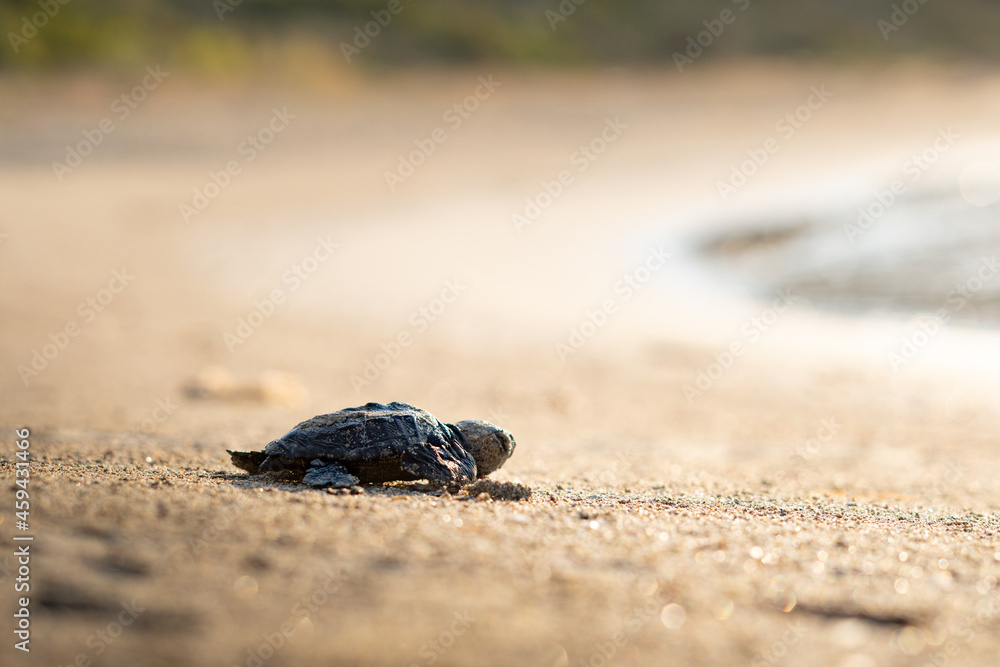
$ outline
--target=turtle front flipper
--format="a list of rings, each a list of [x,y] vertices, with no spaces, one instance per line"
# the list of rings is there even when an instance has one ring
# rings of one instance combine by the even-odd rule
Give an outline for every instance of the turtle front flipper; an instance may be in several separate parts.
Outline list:
[[[344,466],[338,463],[328,463],[318,459],[311,462],[311,467],[307,471],[302,479],[302,483],[315,487],[347,488],[358,484],[360,479],[349,473]]]
[[[400,464],[403,469],[419,478],[446,485],[460,485],[473,482],[477,475],[476,461],[471,454],[456,441],[440,441],[411,443],[401,457]]]
[[[243,452],[226,450],[231,456],[233,465],[253,475],[259,474],[261,465],[268,455],[264,452],[260,451]]]

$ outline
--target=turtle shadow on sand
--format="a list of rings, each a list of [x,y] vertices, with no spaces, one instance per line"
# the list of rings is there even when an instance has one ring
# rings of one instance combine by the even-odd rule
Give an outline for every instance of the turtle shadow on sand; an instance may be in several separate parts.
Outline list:
[[[430,485],[407,485],[413,492],[424,493],[441,489],[454,489],[457,493],[463,486],[485,482],[485,477],[502,466],[513,453],[516,446],[513,436],[503,428],[478,420],[467,420],[451,424],[442,422],[429,413],[404,403],[395,402],[387,404],[373,403],[315,417],[299,424],[282,437],[269,443],[263,451],[228,451],[234,465],[254,476],[265,474],[267,487],[295,481],[316,488],[356,490],[362,485],[383,485],[387,483],[426,480]],[[503,496],[523,496],[523,490],[494,490],[495,482],[479,491],[494,497],[489,488]],[[394,484],[385,489],[400,488]]]
[[[481,500],[516,501],[528,500],[532,495],[532,489],[527,485],[520,482],[482,479],[465,486],[450,486],[419,481],[393,482],[378,484],[357,485],[350,487],[337,487],[317,488],[270,474],[249,475],[237,473],[220,472],[213,475],[215,479],[225,480],[235,487],[247,490],[269,489],[293,493],[324,492],[331,495],[396,497],[405,496],[450,496],[458,500]]]

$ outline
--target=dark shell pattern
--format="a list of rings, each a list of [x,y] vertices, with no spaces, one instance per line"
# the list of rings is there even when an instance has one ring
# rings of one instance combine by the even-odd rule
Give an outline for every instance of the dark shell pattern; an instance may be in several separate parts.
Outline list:
[[[235,465],[253,474],[266,472],[320,487],[343,487],[361,483],[380,483],[389,481],[423,479],[443,484],[458,485],[472,482],[479,476],[476,461],[462,432],[458,427],[440,421],[428,412],[404,403],[393,402],[388,404],[372,403],[314,417],[299,424],[282,437],[269,443],[263,452],[230,452]],[[513,439],[506,431],[483,422],[476,423],[507,435],[501,450],[503,461],[513,452]]]

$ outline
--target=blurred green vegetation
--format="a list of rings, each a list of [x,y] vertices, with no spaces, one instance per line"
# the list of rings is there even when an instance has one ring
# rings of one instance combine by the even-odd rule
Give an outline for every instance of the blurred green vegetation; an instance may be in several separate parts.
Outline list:
[[[318,54],[346,63],[342,43],[357,47],[350,62],[372,65],[489,62],[581,65],[668,62],[727,8],[735,17],[712,42],[701,58],[769,56],[864,59],[916,54],[950,58],[1000,59],[1000,0],[806,0],[678,0],[669,3],[641,0],[67,0],[0,0],[0,21],[5,43],[0,49],[0,68],[128,67],[156,62],[218,73],[252,67],[290,49],[314,57]],[[905,7],[914,11],[905,24],[885,38],[877,23]],[[367,43],[357,32],[366,26],[377,35]]]

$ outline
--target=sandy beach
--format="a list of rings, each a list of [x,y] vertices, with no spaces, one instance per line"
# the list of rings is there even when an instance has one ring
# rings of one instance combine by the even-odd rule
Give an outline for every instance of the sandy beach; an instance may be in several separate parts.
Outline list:
[[[0,235],[3,469],[1,661],[6,665],[589,665],[731,665],[772,666],[994,665],[1000,649],[1000,467],[994,331],[952,326],[902,369],[886,363],[886,353],[914,324],[892,313],[867,318],[826,312],[808,300],[705,291],[684,273],[677,239],[758,224],[875,192],[948,126],[960,137],[927,171],[922,184],[952,183],[964,164],[996,154],[999,81],[990,72],[916,65],[869,71],[776,64],[717,67],[707,63],[697,77],[663,71],[517,72],[479,70],[371,75],[318,71],[295,81],[220,84],[182,78],[0,80]],[[518,450],[492,479],[529,485],[532,497],[518,502],[403,483],[338,495],[246,475],[232,466],[224,450],[260,448],[309,416],[371,401],[409,401],[450,422],[473,417],[498,422],[517,436]],[[22,531],[14,512],[18,429],[28,429],[30,522]],[[773,136],[779,148],[729,197],[719,185]],[[30,535],[30,592],[17,594],[17,536]],[[15,649],[19,597],[30,594],[30,654]],[[790,134],[780,123],[805,104],[810,110]]]

